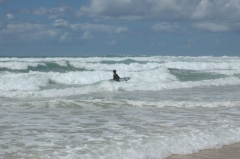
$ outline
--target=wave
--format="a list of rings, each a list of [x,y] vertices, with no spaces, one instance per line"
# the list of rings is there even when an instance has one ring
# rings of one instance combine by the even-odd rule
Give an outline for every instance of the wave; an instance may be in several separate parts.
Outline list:
[[[112,72],[104,71],[86,71],[68,72],[64,73],[56,72],[45,72],[31,71],[28,73],[23,73],[13,74],[9,73],[1,76],[0,79],[0,90],[39,90],[43,87],[51,83],[67,85],[80,85],[93,84],[97,82],[106,81],[112,78]],[[175,76],[171,75],[169,71],[165,68],[160,68],[148,71],[136,72],[125,72],[119,71],[122,77],[127,76],[132,76],[132,82],[160,82],[177,80]]]
[[[2,97],[8,97],[33,96],[47,97],[75,95],[94,92],[129,91],[153,91],[160,90],[187,89],[197,87],[219,86],[234,85],[239,85],[240,83],[238,76],[240,72],[240,58],[221,57],[217,58],[211,57],[159,57],[114,57],[60,58],[0,58],[0,89]],[[112,69],[116,69],[119,76],[122,77],[131,77],[130,82],[112,83],[107,80],[112,79]]]
[[[176,111],[179,109],[125,109],[121,110],[119,114],[112,109],[102,109],[101,104],[103,102],[110,105],[114,102],[118,109],[120,106],[119,102],[131,102],[124,100],[119,101],[111,99],[81,100],[72,100],[54,99],[56,100],[27,102],[17,103],[21,108],[24,105],[33,106],[33,111],[42,107],[45,109],[43,116],[47,116],[45,111],[49,112],[54,121],[58,121],[59,116],[71,116],[70,119],[64,122],[54,122],[55,125],[47,124],[49,120],[42,120],[41,116],[28,115],[32,122],[26,121],[25,127],[28,124],[27,130],[37,125],[32,123],[35,121],[38,123],[39,128],[46,130],[63,130],[70,142],[67,144],[74,143],[71,145],[63,146],[59,149],[55,149],[51,157],[57,158],[61,157],[63,152],[74,158],[78,158],[80,153],[82,158],[120,158],[165,158],[174,154],[192,154],[207,149],[215,149],[220,148],[225,145],[228,145],[240,142],[240,130],[238,120],[239,113],[238,109],[216,109],[210,109],[211,111],[198,111],[190,109],[181,109],[181,111]],[[54,133],[43,133],[40,131],[38,136],[50,139],[54,136],[55,140],[50,142],[49,147],[54,147],[62,140],[62,136]],[[59,112],[66,109],[55,109],[61,107],[75,107],[81,107],[81,109],[68,109],[70,113],[81,110],[81,113],[75,113],[71,114],[67,113],[59,114]],[[80,133],[83,135],[73,135],[77,133],[85,131],[96,132],[96,127],[99,131],[98,135],[94,136],[89,133]],[[79,138],[84,142],[80,146],[76,146],[74,141]],[[86,145],[85,153],[81,153],[82,145]],[[97,119],[101,119],[101,125],[95,124]],[[12,110],[13,106],[9,108],[9,102],[7,105],[7,111]],[[39,142],[38,145],[45,145],[48,141],[44,142]],[[29,145],[23,143],[24,148],[28,148]],[[21,157],[29,157],[24,152]],[[44,152],[41,155],[37,157],[44,157]],[[98,145],[102,145],[100,151]],[[64,123],[68,123],[68,128]],[[25,134],[25,131],[19,131]],[[36,141],[29,138],[30,141]],[[91,114],[86,114],[87,111]],[[82,120],[79,122],[79,117]],[[111,114],[105,115],[110,112]],[[119,111],[119,109],[114,110]]]
[[[20,74],[6,74],[1,76],[0,79],[0,90],[7,91],[14,91],[19,90],[24,91],[35,90],[39,90],[40,88],[41,87],[46,86],[49,84],[49,80],[48,78],[43,76],[40,74],[33,75],[29,74],[22,73]]]
[[[209,108],[222,107],[240,107],[240,101],[232,101],[216,102],[202,102],[180,101],[163,101],[159,102],[145,101],[140,101],[126,100],[126,103],[133,106],[140,107],[148,106],[155,107],[171,107],[186,108],[203,107]]]
[[[194,108],[198,107],[209,108],[213,108],[224,107],[228,108],[235,107],[240,107],[240,101],[223,101],[219,102],[215,101],[189,101],[177,101],[169,100],[153,101],[149,101],[133,100],[119,99],[105,98],[103,99],[80,99],[74,100],[60,99],[50,100],[51,105],[56,105],[56,107],[60,103],[67,106],[72,104],[83,103],[87,103],[86,105],[88,108],[89,104],[88,106],[89,103],[96,104],[115,105],[120,105],[138,107],[156,107],[161,108],[168,107],[187,108]]]
[[[230,70],[234,69],[234,70],[238,69],[239,71],[240,67],[240,63],[238,62],[233,63],[223,62],[223,61],[219,63],[213,62],[208,62],[210,63],[204,62],[173,62],[165,63],[164,66],[168,68],[180,69],[189,70]]]
[[[43,63],[31,63],[23,62],[19,62],[13,61],[15,62],[8,62],[0,63],[0,68],[5,68],[11,70],[26,70],[30,67],[47,66]]]
[[[168,57],[154,56],[152,57],[90,57],[82,58],[84,57],[72,58],[0,58],[0,68],[4,69],[13,70],[24,70],[29,71],[35,68],[44,67],[44,69],[38,69],[37,71],[49,72],[54,71],[58,71],[63,72],[77,70],[81,69],[82,70],[109,71],[115,69],[125,71],[141,71],[159,68],[160,67],[165,67],[169,69],[192,70],[240,70],[240,58],[238,57],[233,58],[233,57],[179,57]]]
[[[5,91],[13,88],[8,84],[9,88],[1,88],[0,93],[0,97],[6,97],[10,98],[14,97],[19,98],[34,97],[32,98],[45,97],[58,97],[71,96],[96,92],[105,92],[128,91],[154,91],[165,90],[182,89],[200,87],[221,86],[236,85],[240,85],[240,79],[235,77],[226,78],[211,80],[207,80],[191,82],[182,82],[178,81],[166,82],[118,82],[102,81],[88,85],[80,85],[59,88],[55,87],[54,89],[48,88],[50,89],[44,89],[36,90],[41,86],[47,83],[47,80],[37,84],[29,85],[30,86],[25,88],[24,82],[17,87],[13,87],[19,90],[9,91]],[[29,91],[23,91],[27,89]]]

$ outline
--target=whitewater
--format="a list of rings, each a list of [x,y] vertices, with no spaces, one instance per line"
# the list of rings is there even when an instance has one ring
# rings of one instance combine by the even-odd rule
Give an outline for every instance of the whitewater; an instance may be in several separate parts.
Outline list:
[[[40,159],[163,159],[176,154],[190,154],[209,149],[218,149],[226,145],[231,145],[240,142],[240,57],[230,57],[226,56],[220,57],[205,56],[201,57],[147,56],[100,56],[98,57],[0,57],[0,156],[5,159],[31,158]],[[112,82],[108,80],[114,77],[111,71],[115,69],[120,77],[131,77],[131,80],[122,82]]]

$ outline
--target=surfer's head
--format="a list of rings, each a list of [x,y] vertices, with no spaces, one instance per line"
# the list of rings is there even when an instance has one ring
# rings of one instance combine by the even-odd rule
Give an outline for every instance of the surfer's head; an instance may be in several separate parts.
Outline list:
[[[113,70],[113,73],[116,73],[116,70]]]

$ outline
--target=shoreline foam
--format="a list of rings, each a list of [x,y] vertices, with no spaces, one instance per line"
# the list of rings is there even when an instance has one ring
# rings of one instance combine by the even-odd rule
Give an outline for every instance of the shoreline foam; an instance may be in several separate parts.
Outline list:
[[[238,143],[236,144],[225,146],[220,149],[216,149],[204,150],[197,153],[186,155],[173,155],[165,159],[240,159],[240,143]]]

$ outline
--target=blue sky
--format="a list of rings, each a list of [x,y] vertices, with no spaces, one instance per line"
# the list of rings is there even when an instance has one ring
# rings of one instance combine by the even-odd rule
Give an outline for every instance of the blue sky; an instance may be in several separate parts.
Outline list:
[[[30,0],[0,0],[0,56],[80,56],[87,55],[91,56],[98,55],[154,55],[187,56],[205,56],[209,55],[218,56],[240,56],[240,0],[83,0],[79,1],[73,0]]]

